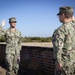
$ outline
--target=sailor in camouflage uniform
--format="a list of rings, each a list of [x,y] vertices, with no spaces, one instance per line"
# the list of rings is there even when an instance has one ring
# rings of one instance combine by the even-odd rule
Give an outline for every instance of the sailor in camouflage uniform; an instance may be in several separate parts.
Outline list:
[[[54,31],[52,38],[53,48],[54,50],[53,55],[55,62],[55,74],[53,75],[75,75],[75,24],[73,21],[72,23],[72,18],[74,14],[74,8],[69,6],[63,6],[65,7],[60,7],[59,9],[59,13],[57,14],[59,18],[60,22],[62,22],[62,24],[59,28]]]
[[[4,29],[2,29],[5,24],[5,20],[2,21],[2,24],[0,28],[0,35],[5,37],[6,39],[6,57],[5,58],[6,62],[7,74],[5,75],[17,75],[18,73],[19,67],[20,57],[21,43],[21,32],[19,31],[15,28],[16,24],[16,18],[12,17],[13,18],[9,18],[9,20],[10,28],[6,29],[2,30]]]

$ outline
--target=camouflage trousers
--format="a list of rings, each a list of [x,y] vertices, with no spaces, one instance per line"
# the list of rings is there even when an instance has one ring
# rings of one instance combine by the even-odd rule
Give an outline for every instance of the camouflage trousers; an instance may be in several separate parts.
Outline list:
[[[74,63],[71,65],[66,66],[66,65],[61,68],[61,70],[55,72],[55,75],[75,75],[75,63]]]
[[[17,75],[18,74],[19,66],[19,61],[16,55],[11,53],[12,54],[8,53],[6,56],[6,60],[5,58],[6,62],[6,68],[7,70],[6,75]]]

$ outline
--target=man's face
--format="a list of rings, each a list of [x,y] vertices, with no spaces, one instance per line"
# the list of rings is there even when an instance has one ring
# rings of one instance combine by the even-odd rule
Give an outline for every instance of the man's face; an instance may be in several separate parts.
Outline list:
[[[10,27],[15,28],[16,26],[16,22],[10,22]]]
[[[63,23],[64,19],[64,14],[60,14],[59,16],[58,14],[59,20],[59,21]]]

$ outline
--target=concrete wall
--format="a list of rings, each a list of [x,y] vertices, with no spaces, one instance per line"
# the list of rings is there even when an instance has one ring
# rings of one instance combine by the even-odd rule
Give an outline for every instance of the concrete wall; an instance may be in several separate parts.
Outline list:
[[[22,46],[21,55],[20,56],[21,60],[20,64],[20,68],[19,72],[22,73],[26,73],[28,75],[34,75],[32,74],[37,75],[54,75],[54,61],[52,60],[53,56],[53,49],[51,48],[45,47],[41,47],[27,46]],[[0,44],[0,63],[3,63],[4,62],[5,54],[5,44]]]

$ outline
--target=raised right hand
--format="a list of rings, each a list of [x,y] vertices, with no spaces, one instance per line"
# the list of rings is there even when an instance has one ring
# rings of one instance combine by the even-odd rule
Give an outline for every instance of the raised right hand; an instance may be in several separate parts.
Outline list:
[[[3,20],[1,24],[2,27],[5,26],[5,20]]]
[[[72,21],[75,21],[75,18],[73,14],[72,19]]]

